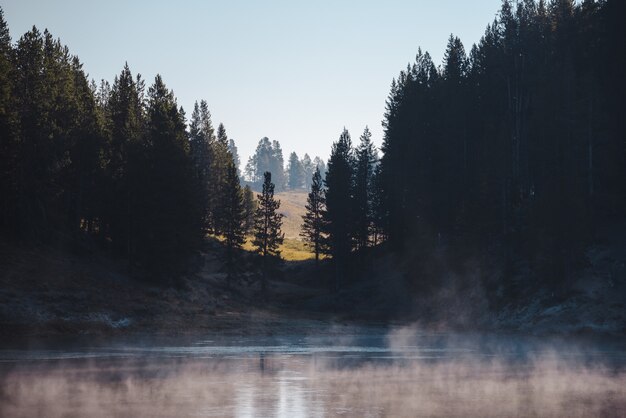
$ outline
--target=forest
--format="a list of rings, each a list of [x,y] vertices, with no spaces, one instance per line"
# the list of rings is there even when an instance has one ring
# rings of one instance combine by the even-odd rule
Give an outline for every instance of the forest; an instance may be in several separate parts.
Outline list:
[[[159,75],[149,84],[126,65],[111,83],[90,81],[78,57],[50,33],[33,28],[13,42],[0,8],[0,233],[7,241],[30,245],[96,246],[126,261],[130,272],[156,282],[179,275],[208,236],[219,237],[227,250],[226,265],[233,265],[248,235],[263,260],[280,258],[281,218],[273,191],[305,190],[309,193],[300,236],[318,261],[333,267],[323,271],[336,290],[371,268],[370,251],[397,254],[410,261],[405,274],[414,292],[427,293],[440,286],[436,273],[424,274],[429,258],[443,247],[453,260],[488,259],[502,267],[496,283],[485,281],[484,286],[514,295],[520,287],[545,286],[557,293],[566,291],[569,278],[586,264],[585,252],[600,228],[626,220],[626,141],[623,112],[624,84],[624,2],[617,0],[506,1],[478,43],[466,49],[460,39],[450,34],[442,65],[435,64],[427,51],[418,50],[415,60],[392,81],[383,121],[383,147],[377,151],[367,126],[354,144],[348,130],[339,133],[327,161],[291,153],[286,166],[280,144],[263,136],[253,156],[241,168],[236,146],[221,123],[215,130],[207,101],[197,101],[189,119]]]

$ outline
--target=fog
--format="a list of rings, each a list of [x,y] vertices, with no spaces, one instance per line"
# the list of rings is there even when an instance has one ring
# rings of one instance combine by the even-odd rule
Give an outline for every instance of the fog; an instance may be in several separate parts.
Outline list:
[[[554,340],[515,336],[508,337],[465,335],[420,334],[413,328],[401,328],[390,332],[361,331],[353,335],[331,333],[322,337],[292,336],[230,339],[188,342],[184,346],[121,344],[107,346],[25,350],[0,350],[0,415],[10,417],[169,417],[173,416],[292,417],[348,416],[353,417],[477,416],[484,417],[526,416],[557,417],[626,416],[626,352],[622,343],[591,341],[587,339]]]

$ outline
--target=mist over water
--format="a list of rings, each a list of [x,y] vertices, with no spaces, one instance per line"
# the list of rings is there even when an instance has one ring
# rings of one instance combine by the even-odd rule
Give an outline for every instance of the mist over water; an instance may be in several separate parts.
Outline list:
[[[168,342],[145,344],[119,343],[102,346],[85,345],[24,350],[0,350],[0,417],[212,417],[318,417],[333,416],[366,417],[465,416],[498,417],[513,416],[582,417],[597,416],[618,417],[626,415],[626,349],[623,343],[582,340],[544,340],[521,336],[502,338],[492,336],[420,334],[409,327],[386,333],[363,329],[354,335],[336,334],[316,337],[293,336],[187,341],[182,346]]]

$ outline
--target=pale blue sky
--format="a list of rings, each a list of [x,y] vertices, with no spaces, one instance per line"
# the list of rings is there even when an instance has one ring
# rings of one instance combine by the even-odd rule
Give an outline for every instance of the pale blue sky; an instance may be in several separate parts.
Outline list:
[[[243,165],[262,136],[281,141],[286,160],[292,150],[301,157],[305,152],[327,159],[331,146],[345,125],[356,142],[366,124],[371,128],[376,145],[381,144],[384,107],[391,81],[414,57],[419,46],[430,52],[436,63],[440,65],[448,36],[452,33],[460,37],[467,50],[481,38],[486,26],[496,15],[502,0],[475,0],[302,1],[159,1],[3,0],[2,5],[14,42],[34,24],[41,29],[47,28],[79,56],[91,78],[112,80],[127,60],[134,74],[139,72],[151,83],[156,73],[160,73],[190,117],[194,100],[207,99],[215,126],[221,121],[238,146]]]

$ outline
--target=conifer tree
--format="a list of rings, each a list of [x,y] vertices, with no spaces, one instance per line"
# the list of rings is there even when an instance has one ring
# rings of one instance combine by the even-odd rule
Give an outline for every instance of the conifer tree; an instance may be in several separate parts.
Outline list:
[[[244,195],[241,188],[236,168],[232,160],[228,165],[226,176],[225,189],[225,195],[220,210],[221,222],[227,250],[227,262],[230,270],[235,257],[236,250],[241,248],[245,240],[245,233],[246,209],[244,205]]]
[[[316,264],[319,260],[319,255],[323,252],[325,243],[323,234],[324,228],[324,220],[323,213],[325,209],[325,200],[323,186],[319,168],[316,168],[312,178],[310,191],[307,198],[306,208],[306,212],[303,218],[302,230],[300,234],[308,247],[312,249],[315,255]]]
[[[312,179],[316,168],[308,153],[305,153],[301,161],[301,165],[303,170],[304,186],[306,190],[310,190],[311,184]]]
[[[284,189],[285,181],[284,164],[282,150],[278,141],[270,141],[267,137],[263,137],[259,142],[253,156],[248,161],[245,168],[245,174],[246,178],[252,185],[255,190],[261,190],[265,172],[270,172],[275,181],[276,191],[280,191]]]
[[[387,209],[385,192],[384,190],[381,173],[382,164],[377,164],[374,169],[372,184],[372,198],[371,202],[372,224],[372,244],[375,246],[384,241],[387,229],[388,216],[386,211]]]
[[[146,138],[139,165],[141,187],[137,192],[136,201],[141,210],[141,217],[137,221],[137,252],[143,267],[159,276],[180,265],[187,255],[197,249],[202,238],[201,213],[198,206],[193,169],[193,163],[189,155],[189,144],[186,133],[184,115],[177,105],[173,92],[166,87],[161,77],[157,75],[153,84],[148,91],[147,126]]]
[[[131,265],[136,251],[136,222],[139,217],[136,196],[140,187],[138,166],[141,153],[143,131],[145,120],[145,112],[140,96],[140,87],[132,75],[129,67],[126,63],[120,75],[115,77],[108,99],[105,110],[106,116],[105,128],[107,133],[105,152],[106,163],[105,170],[106,177],[104,217],[104,229],[115,245],[119,249],[126,255]]]
[[[17,205],[17,182],[18,146],[17,115],[14,93],[13,81],[14,77],[12,60],[13,50],[8,26],[4,18],[2,7],[0,7],[0,193],[2,197],[0,205],[0,232],[7,232],[14,236],[18,234],[17,227],[18,212]]]
[[[244,224],[245,234],[252,232],[254,225],[254,218],[257,207],[257,203],[254,197],[254,194],[250,186],[246,184],[243,189],[243,202],[245,215]]]
[[[223,234],[224,225],[221,224],[222,219],[219,213],[220,202],[224,199],[227,193],[227,182],[226,178],[228,167],[233,160],[231,154],[228,149],[228,139],[224,125],[221,122],[217,130],[217,138],[213,145],[213,160],[211,164],[210,178],[211,186],[210,190],[212,202],[212,228],[214,233],[219,234]]]
[[[332,256],[336,271],[336,286],[340,286],[346,272],[345,269],[347,260],[352,250],[353,230],[352,232],[353,218],[353,174],[354,160],[352,144],[349,132],[344,128],[339,140],[333,144],[330,158],[328,162],[325,184],[326,188],[325,197],[326,202],[325,221],[326,232],[328,236],[328,252]]]
[[[354,182],[354,232],[357,249],[364,248],[369,245],[372,222],[372,207],[373,175],[375,166],[377,162],[376,150],[371,140],[371,133],[367,126],[360,138],[360,143],[356,150],[356,154]]]
[[[325,180],[326,174],[326,165],[323,159],[322,159],[318,156],[316,156],[313,161],[313,169],[317,168],[320,170],[320,174],[323,181]]]
[[[254,236],[253,243],[258,253],[266,259],[269,257],[280,257],[279,246],[283,243],[284,235],[281,231],[282,221],[283,215],[277,212],[280,206],[280,200],[274,199],[274,190],[275,186],[271,179],[271,173],[265,172],[262,193],[257,195],[258,206],[255,215]]]
[[[303,179],[304,171],[302,165],[296,153],[292,152],[289,158],[287,170],[288,176],[288,187],[292,190],[296,190],[302,188],[304,184],[304,177]]]
[[[214,158],[214,131],[212,126],[211,117],[206,101],[202,100],[199,105],[196,101],[189,126],[190,155],[193,163],[197,186],[198,199],[203,216],[203,225],[205,230],[210,230],[212,226],[212,214],[216,203],[213,194],[213,184],[211,176],[212,162]]]
[[[229,138],[228,143],[228,149],[231,155],[233,161],[237,170],[237,174],[239,178],[241,176],[240,165],[240,158],[238,153],[238,149],[236,145],[234,140],[231,138]]]

